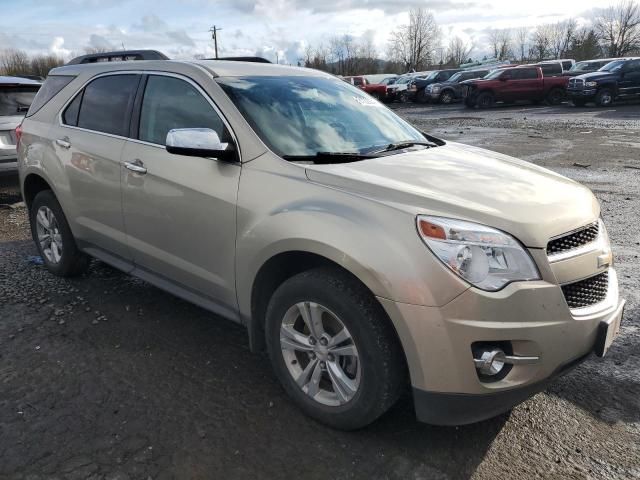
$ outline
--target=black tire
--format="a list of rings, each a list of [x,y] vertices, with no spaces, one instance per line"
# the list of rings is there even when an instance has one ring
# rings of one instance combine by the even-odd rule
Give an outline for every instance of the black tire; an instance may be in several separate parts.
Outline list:
[[[495,102],[494,95],[490,92],[481,92],[476,99],[476,106],[479,108],[489,108],[493,106]]]
[[[445,90],[440,94],[439,99],[439,103],[447,105],[453,103],[454,99],[453,91],[449,90]]]
[[[365,287],[347,273],[335,268],[322,267],[298,274],[284,282],[275,292],[268,306],[266,316],[266,341],[270,358],[276,375],[287,393],[306,414],[320,422],[340,430],[354,430],[368,425],[389,409],[396,401],[407,384],[407,379],[404,355],[392,325],[382,307]],[[350,333],[358,352],[361,371],[359,387],[353,397],[345,404],[333,406],[325,405],[308,396],[297,384],[289,371],[280,347],[280,328],[286,312],[299,302],[315,302],[327,308],[339,318]]]
[[[587,101],[583,99],[572,99],[571,101],[574,106],[577,107],[583,107],[586,105]]]
[[[595,102],[597,106],[601,107],[605,107],[610,106],[613,102],[613,91],[609,88],[601,88],[597,93],[595,98]]]
[[[429,102],[429,98],[426,93],[426,89],[422,89],[422,90],[417,91],[414,98],[414,102],[422,104],[425,104]]]
[[[552,88],[548,93],[546,99],[546,103],[549,105],[556,106],[561,104],[565,99],[565,91],[560,88]]]
[[[403,91],[399,93],[398,100],[401,103],[408,103],[409,101],[409,95],[407,91]]]
[[[83,273],[88,269],[90,262],[90,257],[79,250],[65,216],[57,199],[51,190],[44,190],[37,194],[32,203],[29,214],[32,236],[35,243],[46,267],[51,273],[61,277],[71,277],[79,275]],[[38,240],[37,225],[36,216],[41,207],[46,207],[52,211],[57,224],[57,228],[62,242],[61,254],[58,262],[53,262],[48,259],[46,255],[43,247]]]

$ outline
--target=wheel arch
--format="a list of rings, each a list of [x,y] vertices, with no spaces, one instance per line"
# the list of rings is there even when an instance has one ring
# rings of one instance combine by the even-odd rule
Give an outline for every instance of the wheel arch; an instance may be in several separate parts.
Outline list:
[[[25,177],[22,183],[22,192],[24,200],[28,210],[29,210],[37,194],[45,190],[50,190],[55,194],[51,185],[43,176],[38,173],[28,173]]]

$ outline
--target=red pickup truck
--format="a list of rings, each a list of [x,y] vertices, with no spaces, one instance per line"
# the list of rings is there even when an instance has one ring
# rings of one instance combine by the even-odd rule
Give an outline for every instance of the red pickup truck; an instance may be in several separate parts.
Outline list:
[[[462,95],[468,108],[486,108],[491,106],[496,102],[508,103],[522,101],[529,101],[535,104],[545,101],[551,105],[559,105],[565,98],[569,77],[545,77],[540,67],[536,66],[526,65],[517,67],[497,69],[481,79],[473,79],[462,82],[463,88]]]
[[[368,93],[378,100],[386,100],[387,96],[387,88],[386,84],[377,83],[379,84],[370,83],[365,77],[361,76],[351,76],[349,77],[343,77],[344,80],[354,85]]]

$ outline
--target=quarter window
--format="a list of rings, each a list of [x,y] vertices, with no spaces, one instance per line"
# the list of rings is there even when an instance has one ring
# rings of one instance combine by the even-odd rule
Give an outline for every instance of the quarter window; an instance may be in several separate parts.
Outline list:
[[[142,104],[139,127],[139,140],[161,145],[165,145],[167,133],[172,129],[187,128],[209,128],[215,131],[221,139],[226,138],[224,124],[212,106],[195,87],[183,80],[167,76],[152,75],[148,79]]]
[[[134,74],[124,74],[101,77],[91,82],[85,87],[80,106],[77,123],[78,127],[105,133],[122,136],[128,136],[129,125],[131,108],[140,77]],[[68,114],[71,118],[73,110]],[[76,99],[68,108],[71,108]]]
[[[64,125],[77,126],[78,124],[78,118],[82,96],[83,91],[80,91],[73,100],[67,107],[64,112],[62,118]]]

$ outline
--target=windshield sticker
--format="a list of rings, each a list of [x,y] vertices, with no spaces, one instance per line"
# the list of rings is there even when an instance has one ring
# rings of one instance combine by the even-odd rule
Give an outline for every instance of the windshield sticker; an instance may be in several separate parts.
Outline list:
[[[354,100],[358,103],[363,106],[381,106],[381,104],[373,98],[371,96],[370,98],[357,96],[353,96],[353,100]]]

